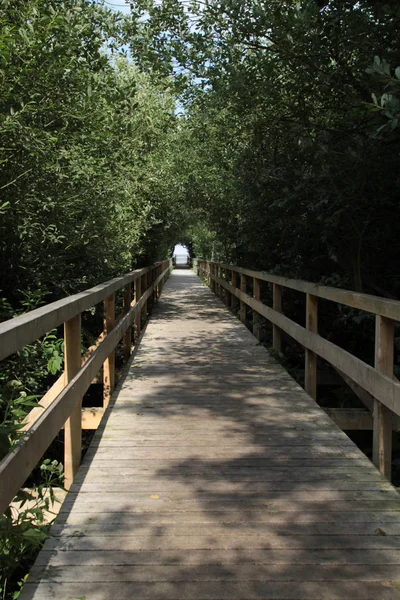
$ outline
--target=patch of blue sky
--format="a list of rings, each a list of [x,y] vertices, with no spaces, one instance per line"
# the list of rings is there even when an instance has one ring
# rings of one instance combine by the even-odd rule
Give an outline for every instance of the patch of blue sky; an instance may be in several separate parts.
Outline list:
[[[123,2],[123,0],[104,0],[105,5],[112,9],[117,11],[118,12],[129,15],[130,13],[130,7],[129,3]]]
[[[174,249],[173,256],[178,257],[183,257],[187,258],[189,256],[189,252],[187,248],[181,244],[176,244]]]

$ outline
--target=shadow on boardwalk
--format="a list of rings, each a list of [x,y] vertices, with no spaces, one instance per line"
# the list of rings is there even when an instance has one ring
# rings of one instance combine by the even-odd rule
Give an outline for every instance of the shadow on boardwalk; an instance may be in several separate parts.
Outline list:
[[[22,598],[72,600],[84,595],[87,600],[131,599],[172,600],[353,600],[400,599],[400,504],[398,495],[347,437],[328,418],[280,366],[274,363],[251,335],[193,275],[180,270],[167,285],[164,296],[148,328],[136,359],[120,386],[116,403],[99,429],[72,490],[64,504],[51,538],[40,556]]]

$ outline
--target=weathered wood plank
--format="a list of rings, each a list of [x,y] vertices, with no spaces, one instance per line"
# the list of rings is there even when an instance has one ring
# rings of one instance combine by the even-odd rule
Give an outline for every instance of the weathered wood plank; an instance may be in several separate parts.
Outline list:
[[[36,566],[65,566],[70,565],[74,566],[85,565],[92,566],[109,565],[134,567],[140,565],[166,565],[179,563],[183,567],[189,568],[194,565],[227,564],[234,566],[250,563],[265,564],[303,565],[328,564],[332,563],[338,565],[399,565],[399,555],[398,550],[348,550],[344,549],[336,550],[319,550],[318,553],[294,550],[283,550],[255,549],[249,548],[239,553],[235,549],[215,550],[211,558],[209,550],[194,550],[174,551],[169,550],[129,551],[119,551],[105,550],[99,553],[94,550],[83,551],[42,551],[36,562]]]
[[[79,293],[44,306],[4,322],[0,324],[0,361],[16,351],[45,334],[52,329],[80,314],[85,310],[99,303],[125,285],[137,279],[151,268],[146,267],[116,278]]]
[[[122,540],[120,536],[110,536],[106,538],[102,535],[94,536],[83,536],[52,538],[46,541],[46,550],[93,550],[102,551],[106,543],[108,550],[119,550],[122,543],[124,550],[175,549],[219,549],[234,548],[239,550],[247,547],[265,549],[327,550],[332,549],[391,549],[400,551],[400,536],[386,536],[382,535],[362,536],[315,536],[311,535],[295,536],[281,536],[270,533],[264,539],[250,534],[239,536],[227,536],[213,537],[211,532],[201,536],[139,536],[135,535],[127,536]]]
[[[81,425],[81,411],[82,395],[78,395],[75,400],[74,407],[64,426],[64,470],[65,474],[64,485],[67,490],[70,487],[80,464],[82,432]],[[65,385],[68,385],[75,378],[81,367],[81,316],[79,315],[65,323],[64,328],[64,339]]]
[[[256,277],[260,280],[275,284],[301,292],[311,294],[318,297],[361,310],[382,316],[393,320],[400,321],[400,305],[399,301],[361,293],[350,290],[346,290],[317,284],[301,280],[292,279],[270,274],[260,271],[255,271],[248,269],[231,265],[220,264],[223,267],[229,268],[239,274],[244,274],[250,277]]]
[[[70,600],[84,596],[89,600],[254,600],[392,600],[400,598],[400,503],[398,493],[347,437],[269,355],[196,277],[180,269],[167,284],[163,297],[148,326],[131,368],[119,385],[58,517],[57,521],[22,594],[21,600]]]
[[[218,279],[218,283],[236,295],[239,300],[258,312],[268,320],[281,329],[303,346],[329,362],[334,367],[353,379],[359,385],[385,406],[400,416],[400,384],[331,342],[304,328],[275,310],[265,305],[239,290],[234,291],[231,286],[223,280]]]
[[[108,582],[186,582],[247,581],[251,582],[276,581],[291,581],[296,582],[328,580],[332,582],[353,580],[370,582],[386,580],[400,582],[400,573],[397,565],[323,565],[315,564],[310,567],[303,565],[291,565],[290,569],[282,569],[282,565],[236,565],[233,569],[228,565],[215,565],[211,563],[207,565],[193,566],[191,570],[182,571],[181,566],[169,565],[137,566],[131,569],[118,566],[69,566],[65,568],[59,566],[39,567],[33,569],[30,575],[30,582],[37,582],[41,580],[55,582],[68,583],[97,581]]]
[[[275,535],[288,536],[300,536],[304,535],[315,536],[372,536],[377,535],[378,529],[385,536],[400,536],[400,523],[388,523],[379,527],[376,523],[361,522],[355,523],[345,523],[341,522],[331,523],[321,522],[302,523],[287,523],[283,517],[280,523],[251,523],[230,523],[229,527],[222,523],[207,523],[207,529],[210,535],[217,536],[226,539],[234,537],[238,539],[252,534],[255,539],[263,538],[271,533]],[[105,537],[121,537],[142,536],[149,533],[148,523],[128,525],[122,521],[118,523],[94,523],[80,527],[76,525],[55,525],[52,529],[52,535],[56,537],[88,537],[101,535]],[[187,523],[183,525],[172,524],[168,526],[166,530],[159,533],[156,537],[163,536],[184,537],[188,536],[199,537],[204,531],[204,523],[198,524]],[[152,539],[156,535],[151,533]]]
[[[210,510],[205,512],[201,511],[195,511],[188,513],[179,512],[169,513],[147,513],[145,519],[141,513],[125,513],[122,517],[119,512],[110,512],[105,515],[94,515],[90,513],[78,513],[73,512],[62,514],[57,517],[57,524],[81,525],[85,523],[89,526],[92,522],[101,524],[105,522],[119,525],[123,521],[128,527],[135,523],[137,527],[147,526],[151,528],[176,524],[201,524],[205,527],[216,523],[225,524],[229,528],[234,523],[278,523],[287,522],[287,511],[263,511],[256,515],[250,510],[243,509],[236,514],[223,515],[219,512]],[[312,512],[312,508],[307,511],[303,507],[301,511],[294,512],[291,516],[296,523],[309,523],[313,522],[324,523],[376,523],[378,528],[387,523],[398,523],[399,515],[398,511],[379,511],[373,512],[369,511],[353,512]]]
[[[0,513],[4,512],[10,502],[22,485],[64,424],[71,415],[96,374],[100,369],[104,361],[120,340],[127,329],[131,326],[136,314],[141,308],[144,302],[153,291],[149,289],[141,298],[137,304],[123,317],[83,365],[80,370],[28,429],[12,451],[5,456],[0,462]],[[82,422],[76,418],[76,424]]]
[[[256,582],[252,581],[244,583],[232,582],[228,580],[223,581],[203,582],[169,582],[155,583],[151,582],[121,583],[113,582],[107,583],[103,582],[51,583],[41,583],[37,589],[34,583],[25,585],[24,600],[69,600],[82,597],[88,600],[103,600],[107,598],[118,598],[118,600],[193,600],[265,600],[346,600],[378,600],[399,600],[399,588],[397,584],[389,581],[379,582],[361,582],[357,581],[347,582]]]

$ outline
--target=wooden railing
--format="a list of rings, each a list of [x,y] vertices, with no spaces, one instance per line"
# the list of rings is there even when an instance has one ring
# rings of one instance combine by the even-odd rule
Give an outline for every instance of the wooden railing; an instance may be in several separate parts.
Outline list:
[[[26,417],[22,436],[14,448],[0,463],[0,514],[2,514],[43,455],[60,430],[64,427],[65,442],[64,457],[65,487],[69,488],[80,464],[82,428],[96,428],[110,400],[115,384],[115,348],[123,338],[125,361],[130,357],[132,345],[132,325],[134,329],[135,342],[139,338],[142,319],[146,315],[148,302],[151,297],[156,302],[173,266],[171,259],[129,273],[82,292],[42,307],[0,324],[0,361],[42,336],[52,329],[64,324],[64,372],[32,411]],[[100,303],[104,302],[104,330],[95,343],[83,357],[81,351],[81,316],[82,312]],[[103,366],[103,408],[82,409],[82,397]],[[115,295],[119,290],[123,291],[123,310],[119,316],[115,317]]]
[[[400,301],[393,300],[355,292],[277,276],[270,274],[238,267],[232,265],[199,259],[194,259],[193,264],[198,274],[207,280],[212,290],[223,298],[228,306],[233,306],[236,297],[240,302],[239,317],[244,324],[246,320],[246,306],[253,310],[253,334],[260,340],[259,314],[273,324],[273,347],[280,353],[283,331],[305,348],[305,389],[315,400],[317,388],[317,356],[321,357],[338,370],[345,380],[360,388],[371,401],[373,412],[373,462],[387,478],[391,478],[392,432],[393,413],[400,416],[400,384],[393,374],[394,352],[394,324],[400,320]],[[371,366],[318,334],[318,298],[320,298],[375,314],[375,367]],[[284,315],[282,311],[282,291],[287,288],[306,294],[306,327],[303,327]],[[262,281],[272,284],[272,307],[265,305],[260,299],[260,285]],[[248,294],[249,279],[252,281],[252,295]]]

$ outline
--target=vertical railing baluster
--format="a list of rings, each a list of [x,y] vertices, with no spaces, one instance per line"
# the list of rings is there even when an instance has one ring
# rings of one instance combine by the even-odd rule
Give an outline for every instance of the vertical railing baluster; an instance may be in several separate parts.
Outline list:
[[[280,285],[273,283],[273,309],[278,312],[282,313],[282,288]],[[280,353],[282,349],[282,333],[280,328],[273,324],[273,347],[276,352]]]
[[[141,328],[141,311],[137,310],[135,315],[134,326],[134,336],[135,342],[136,344],[140,336]],[[137,277],[134,282],[134,291],[135,305],[139,302],[141,295],[141,277]]]
[[[392,411],[376,399],[374,401],[373,426],[373,462],[390,481],[391,477],[392,444]],[[388,377],[393,378],[394,348],[394,321],[376,314],[375,343],[375,368]]]
[[[144,273],[141,278],[141,295],[142,295],[146,292],[147,288],[147,275],[148,274]],[[143,323],[145,323],[147,316],[147,300],[146,300],[143,305],[141,311],[141,318]]]
[[[253,334],[260,342],[260,335],[261,331],[260,326],[260,316],[257,311],[253,311]],[[254,299],[260,301],[261,297],[260,292],[260,280],[255,277],[253,279],[253,295]]]
[[[151,269],[151,276],[153,289],[152,294],[152,304],[154,308],[154,306],[156,302],[156,289],[155,285],[156,275],[156,270],[154,266],[154,264]]]
[[[132,341],[132,328],[129,326],[125,333],[123,339],[124,355],[125,363],[129,358],[131,353]],[[131,307],[132,295],[132,284],[128,283],[125,287],[124,291],[123,300],[123,313],[126,314],[128,313]]]
[[[76,402],[75,406],[69,418],[65,423],[64,430],[64,458],[65,488],[69,489],[79,467],[81,456],[82,434],[81,426],[82,416],[82,398],[78,398]],[[64,370],[65,386],[71,381],[79,371],[81,367],[81,315],[76,316],[64,324],[64,359],[65,365]]]
[[[231,292],[230,294],[229,290],[225,290],[225,303],[227,307],[230,307],[231,303]],[[225,279],[228,284],[230,284],[230,280],[231,274],[232,273],[229,269],[225,269]]]
[[[305,351],[305,390],[310,396],[316,400],[317,396],[317,354],[306,348]],[[318,298],[315,296],[310,294],[306,294],[306,329],[314,333],[318,333]]]
[[[105,409],[109,404],[115,383],[115,351],[113,351],[104,362],[103,369],[103,405]],[[112,294],[104,300],[104,332],[108,335],[114,327],[115,319],[115,294]]]
[[[241,300],[240,303],[240,319],[243,324],[246,324],[246,303]],[[240,275],[241,282],[240,289],[243,293],[247,293],[247,276],[242,273]]]
[[[236,290],[237,286],[237,272],[234,270],[232,270],[232,285]],[[233,294],[231,294],[231,309],[234,310],[236,309],[237,301],[236,296]]]

